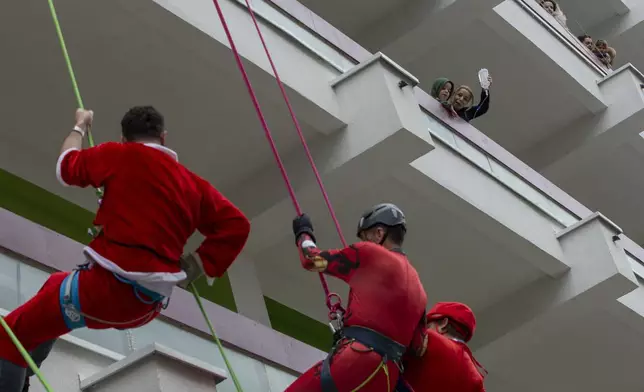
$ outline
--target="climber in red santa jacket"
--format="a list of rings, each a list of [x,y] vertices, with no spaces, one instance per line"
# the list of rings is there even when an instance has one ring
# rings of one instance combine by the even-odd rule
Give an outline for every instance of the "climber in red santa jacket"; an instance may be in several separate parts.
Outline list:
[[[412,387],[414,392],[434,392],[438,391],[461,392],[485,392],[484,385],[484,376],[486,372],[474,357],[467,346],[467,342],[472,338],[476,327],[476,321],[473,313],[469,307],[463,304],[455,302],[437,303],[426,316],[429,330],[427,349],[423,357],[409,357],[405,362],[404,380]]]
[[[363,215],[359,222],[357,235],[363,241],[339,250],[321,250],[317,248],[310,219],[304,214],[293,220],[293,228],[303,267],[312,271],[322,272],[343,280],[350,285],[349,301],[343,320],[343,326],[336,335],[336,342],[327,359],[315,365],[292,384],[285,392],[347,392],[357,390],[364,392],[393,391],[399,376],[399,362],[408,348],[416,354],[422,354],[426,341],[424,315],[427,298],[417,273],[401,249],[406,229],[405,217],[401,210],[393,204],[379,204]]]
[[[177,154],[164,146],[166,133],[163,116],[151,106],[131,108],[122,119],[122,143],[111,142],[82,150],[83,139],[93,120],[93,112],[79,109],[76,113],[76,125],[63,144],[56,168],[57,179],[65,186],[105,188],[94,223],[100,231],[84,251],[87,263],[71,273],[57,272],[50,276],[36,295],[7,316],[6,321],[27,350],[43,353],[35,359],[38,364],[46,357],[54,339],[76,328],[106,329],[111,328],[124,329],[142,326],[155,318],[166,303],[175,285],[189,283],[204,273],[208,278],[220,277],[233,262],[244,246],[250,231],[249,221],[235,206],[207,182],[178,163]],[[25,379],[27,365],[3,329],[0,335],[0,392],[21,392]],[[196,252],[186,258],[181,257],[184,245],[196,229],[206,237]]]

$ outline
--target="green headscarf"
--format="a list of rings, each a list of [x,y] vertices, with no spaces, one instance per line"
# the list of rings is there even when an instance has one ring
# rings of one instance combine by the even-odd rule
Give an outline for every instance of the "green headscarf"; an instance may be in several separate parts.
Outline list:
[[[439,93],[443,87],[446,83],[452,83],[453,86],[453,84],[449,79],[445,78],[439,78],[434,81],[434,82],[430,91],[430,95],[436,99],[440,99],[438,97]],[[453,88],[452,91],[453,93]]]

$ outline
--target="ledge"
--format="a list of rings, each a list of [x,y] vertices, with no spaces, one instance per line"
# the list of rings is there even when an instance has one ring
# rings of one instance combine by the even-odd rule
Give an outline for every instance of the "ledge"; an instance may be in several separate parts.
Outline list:
[[[644,74],[640,71],[631,63],[627,63],[610,73],[597,83],[600,85],[609,80],[615,77],[619,74],[629,71],[635,75],[639,80],[640,82],[644,82]]]
[[[559,239],[585,225],[597,219],[598,219],[610,228],[615,231],[614,235],[619,235],[623,233],[622,229],[609,219],[599,212],[595,212],[589,216],[557,233],[556,236]]]
[[[397,72],[405,82],[413,87],[417,86],[419,84],[419,80],[399,65],[379,51],[367,60],[360,63],[352,68],[348,71],[331,81],[331,87],[335,88],[344,81],[348,79],[370,65],[375,62],[380,61]]]
[[[81,391],[87,390],[92,387],[124,371],[129,369],[143,361],[154,356],[161,356],[211,375],[213,376],[216,384],[220,383],[227,378],[227,373],[223,370],[177,352],[161,345],[155,343],[137,350],[130,355],[121,360],[116,362],[95,374],[80,381],[80,387]]]

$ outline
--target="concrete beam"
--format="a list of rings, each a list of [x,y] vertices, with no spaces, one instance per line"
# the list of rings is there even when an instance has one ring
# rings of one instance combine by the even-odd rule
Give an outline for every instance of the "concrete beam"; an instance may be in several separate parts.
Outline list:
[[[270,320],[266,306],[262,289],[254,261],[242,254],[235,261],[227,271],[229,278],[238,313],[248,318],[258,322],[270,328],[271,326]]]
[[[487,309],[483,314],[478,317],[480,326],[472,343],[474,349],[480,348],[495,341],[511,331],[519,329],[524,325],[551,312],[561,311],[562,306],[593,306],[599,308],[603,305],[609,305],[638,287],[634,274],[623,250],[613,239],[621,230],[601,214],[596,213],[557,234],[568,263],[571,267],[569,272],[559,279],[546,278],[536,282]]]
[[[615,71],[602,80],[599,85],[603,98],[609,105],[607,109],[598,115],[589,116],[556,133],[551,137],[538,144],[523,155],[525,161],[531,166],[545,174],[549,179],[564,179],[573,175],[601,154],[610,154],[614,148],[638,136],[641,131],[641,125],[644,121],[644,95],[640,86],[644,81],[644,76],[636,68],[629,64]]]
[[[319,131],[323,133],[333,132],[344,125],[338,117],[339,109],[332,90],[326,82],[337,75],[337,70],[325,65],[315,54],[292,40],[276,28],[259,17],[257,18],[266,41],[270,43],[273,58],[281,78],[285,85],[293,106],[301,121],[305,121]],[[171,41],[179,41],[195,55],[208,60],[216,59],[215,65],[219,68],[223,67],[233,75],[239,75],[228,41],[217,15],[215,7],[211,3],[194,0],[159,0],[148,2],[140,1],[119,1],[120,5],[129,11],[138,15],[143,23],[156,28]],[[260,101],[269,102],[278,99],[279,91],[276,86],[273,73],[260,41],[254,32],[255,29],[247,9],[235,1],[221,3],[221,4],[234,40],[256,91],[260,94]],[[200,30],[206,37],[195,39],[195,29]],[[307,73],[299,71],[307,68]],[[240,82],[239,89],[244,88]],[[220,61],[227,58],[231,61]]]
[[[433,152],[411,163],[412,170],[401,171],[397,178],[418,191],[420,200],[426,199],[438,203],[444,208],[458,216],[502,246],[530,261],[534,266],[550,276],[559,276],[568,270],[561,248],[554,235],[553,221],[499,182],[492,176],[451,150],[439,145]]]
[[[393,15],[385,15],[359,33],[357,41],[373,51],[380,50],[403,64],[408,64],[416,58],[422,56],[431,49],[432,41],[440,42],[448,38],[464,25],[472,22],[477,19],[485,12],[490,10],[504,0],[423,0],[410,2],[406,6],[401,8]],[[460,23],[453,23],[456,19]],[[429,41],[428,37],[433,37]]]

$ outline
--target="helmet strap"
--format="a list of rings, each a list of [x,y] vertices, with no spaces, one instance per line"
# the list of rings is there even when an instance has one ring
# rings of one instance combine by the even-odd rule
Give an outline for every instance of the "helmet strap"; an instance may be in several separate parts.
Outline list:
[[[385,230],[385,233],[382,239],[378,244],[382,246],[386,240],[388,236],[388,230]]]

